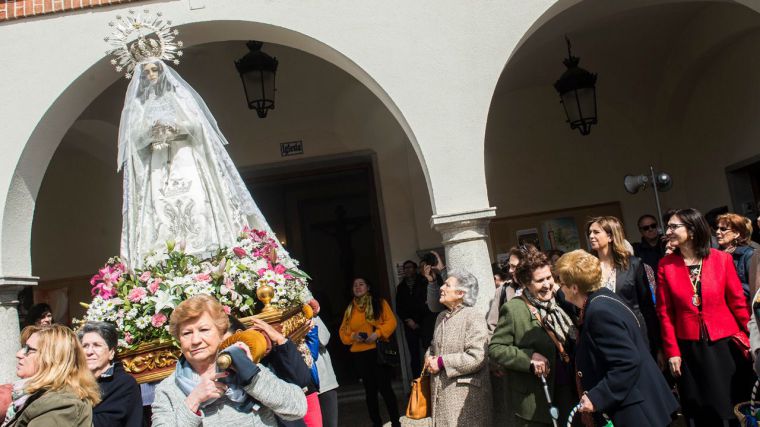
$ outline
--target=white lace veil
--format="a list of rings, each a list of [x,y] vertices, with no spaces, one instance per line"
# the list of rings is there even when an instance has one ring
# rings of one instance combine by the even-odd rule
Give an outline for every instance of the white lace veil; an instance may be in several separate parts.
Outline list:
[[[218,127],[217,123],[200,95],[171,68],[161,60],[151,60],[137,64],[127,90],[119,128],[117,170],[124,168],[124,198],[122,212],[125,224],[130,216],[129,210],[135,196],[130,188],[130,182],[150,172],[144,169],[145,162],[140,160],[140,150],[146,146],[145,137],[149,128],[165,114],[170,123],[190,123],[197,133],[202,131],[204,144],[208,155],[215,163],[230,193],[240,201],[241,209],[248,218],[249,226],[255,229],[263,230],[275,236],[250,194],[224,147],[228,143]],[[145,101],[151,94],[160,96],[166,106],[165,110],[153,108],[148,111],[144,108]],[[153,83],[145,76],[144,69],[149,64],[155,64],[159,67],[158,79]],[[281,248],[283,255],[290,259],[285,250]],[[173,96],[168,96],[167,92],[173,92]],[[180,132],[188,133],[184,128]]]

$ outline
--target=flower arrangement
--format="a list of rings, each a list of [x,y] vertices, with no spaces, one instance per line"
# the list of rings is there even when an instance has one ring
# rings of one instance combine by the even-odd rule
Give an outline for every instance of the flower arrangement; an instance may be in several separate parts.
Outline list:
[[[168,318],[172,311],[181,301],[198,294],[207,294],[219,299],[227,313],[240,317],[247,317],[265,308],[287,308],[306,303],[308,275],[298,268],[296,261],[278,252],[278,244],[268,233],[246,227],[238,237],[236,246],[220,249],[212,258],[202,259],[184,253],[183,245],[170,242],[164,248],[146,255],[142,268],[130,273],[118,257],[111,258],[90,281],[93,300],[88,306],[84,321],[108,321],[116,324],[120,332],[119,348],[132,349],[141,343],[156,340],[163,342],[172,342],[168,329]],[[257,290],[266,287],[271,296],[266,307],[256,297]]]

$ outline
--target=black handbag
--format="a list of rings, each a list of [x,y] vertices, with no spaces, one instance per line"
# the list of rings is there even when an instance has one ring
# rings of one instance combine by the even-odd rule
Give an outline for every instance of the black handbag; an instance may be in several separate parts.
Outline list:
[[[376,346],[377,364],[382,366],[397,367],[400,365],[400,357],[394,333],[387,342],[379,339],[376,342]]]

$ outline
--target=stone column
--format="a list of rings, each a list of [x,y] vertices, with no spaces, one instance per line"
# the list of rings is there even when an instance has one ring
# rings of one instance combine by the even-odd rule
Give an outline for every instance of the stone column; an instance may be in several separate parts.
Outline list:
[[[15,354],[18,349],[18,345],[20,332],[17,307],[19,302],[18,297],[19,292],[26,286],[32,286],[37,284],[38,277],[22,277],[0,276],[0,343],[3,343],[3,348],[0,352],[0,383],[10,383],[16,380],[15,369],[16,363]]]
[[[461,268],[467,270],[477,278],[479,286],[478,298],[476,306],[484,312],[487,311],[494,292],[493,276],[487,242],[487,232],[490,219],[495,216],[495,207],[452,214],[434,215],[431,219],[432,226],[441,233],[446,255],[446,263],[448,268]]]

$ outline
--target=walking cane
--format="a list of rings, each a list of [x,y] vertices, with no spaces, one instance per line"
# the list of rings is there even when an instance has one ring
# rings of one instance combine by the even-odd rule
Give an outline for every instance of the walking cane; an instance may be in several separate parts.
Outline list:
[[[567,427],[571,427],[573,422],[574,417],[575,415],[581,407],[581,404],[579,403],[572,409],[568,417],[567,423],[566,425]]]
[[[547,401],[550,407],[550,414],[552,421],[554,427],[558,427],[557,421],[559,417],[559,411],[557,407],[553,405],[545,376],[542,374],[540,378],[542,382]]]

